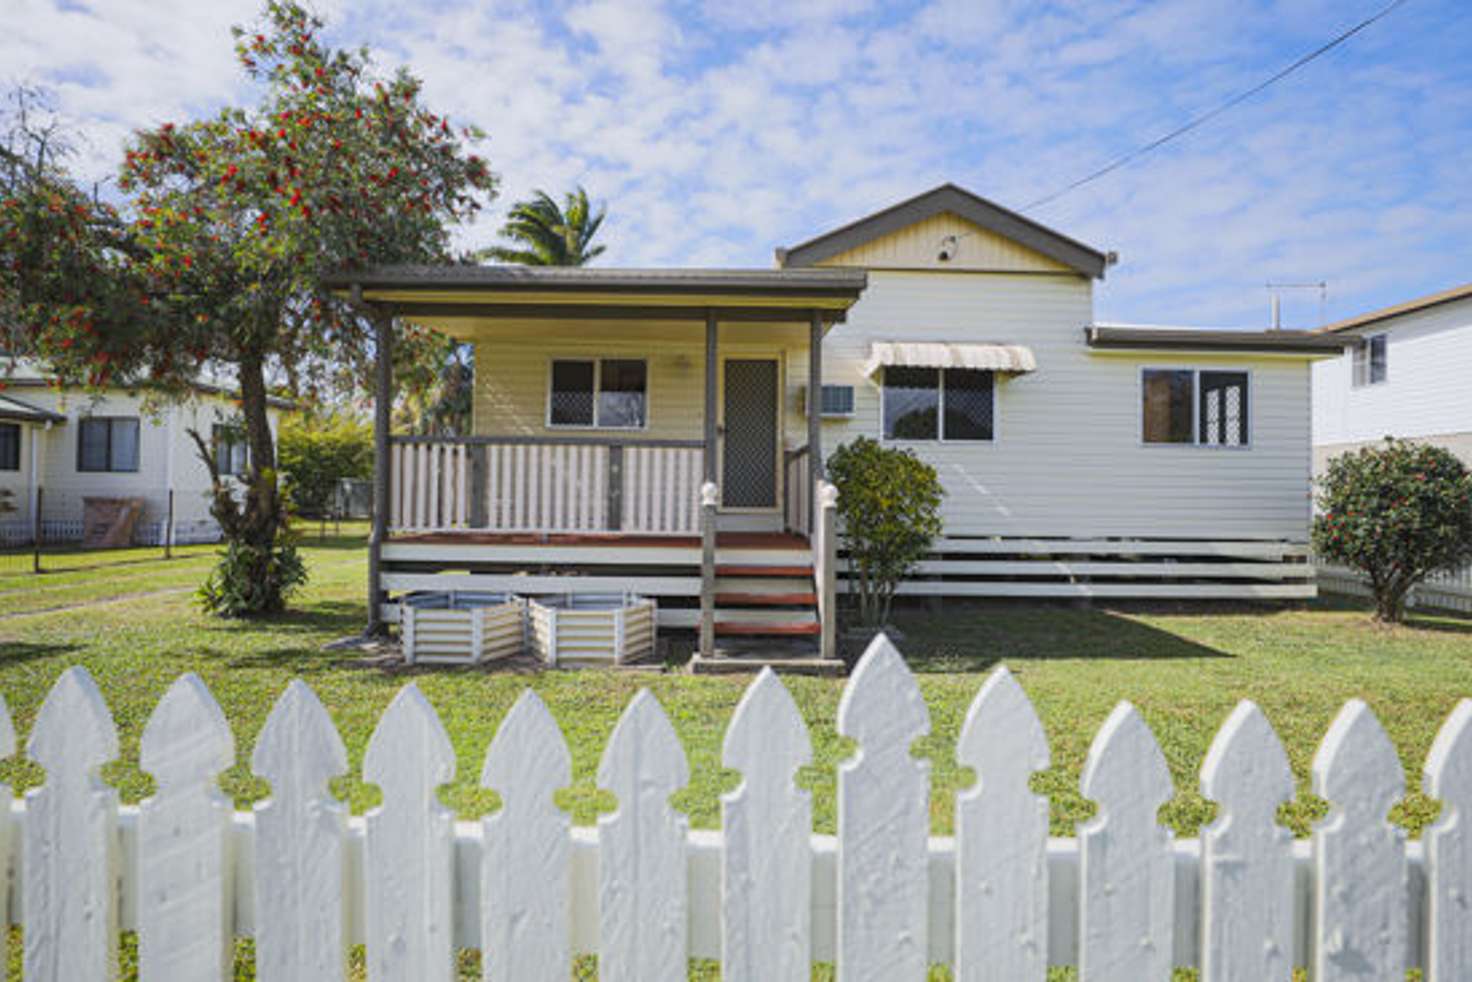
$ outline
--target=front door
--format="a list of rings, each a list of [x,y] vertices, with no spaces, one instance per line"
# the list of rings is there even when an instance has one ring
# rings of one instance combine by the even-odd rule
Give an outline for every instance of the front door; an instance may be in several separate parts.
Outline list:
[[[722,504],[725,509],[751,511],[776,509],[778,505],[777,471],[779,407],[779,365],[776,359],[733,359],[724,361],[722,465]]]

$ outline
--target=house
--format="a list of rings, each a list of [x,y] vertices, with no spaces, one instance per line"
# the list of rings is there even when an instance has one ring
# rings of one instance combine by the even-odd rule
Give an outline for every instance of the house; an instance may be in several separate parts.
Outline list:
[[[1314,473],[1322,474],[1333,457],[1380,441],[1387,436],[1412,439],[1446,447],[1472,466],[1472,384],[1468,378],[1472,360],[1472,287],[1470,283],[1331,324],[1322,329],[1325,334],[1343,338],[1351,344],[1339,357],[1316,363],[1313,374]]]
[[[0,488],[10,492],[12,511],[0,516],[0,545],[31,544],[39,526],[43,542],[83,541],[87,499],[122,499],[141,504],[141,512],[134,517],[130,539],[138,544],[216,542],[220,531],[209,511],[210,476],[189,433],[192,428],[211,441],[220,471],[230,476],[245,474],[248,455],[243,438],[229,423],[239,414],[229,391],[201,382],[194,400],[149,413],[141,391],[113,387],[101,393],[55,387],[37,367],[24,362],[11,366],[0,390]],[[273,398],[271,413],[273,431],[286,401]]]
[[[901,592],[912,594],[1051,597],[1306,597],[1315,592],[1308,563],[1311,362],[1337,354],[1344,342],[1325,334],[1128,327],[1095,323],[1092,291],[1114,257],[949,184],[782,251],[771,270],[452,267],[378,269],[342,276],[333,284],[375,318],[383,346],[393,317],[412,319],[476,346],[473,436],[451,439],[389,437],[391,379],[386,360],[380,365],[378,497],[390,505],[377,518],[370,556],[370,611],[391,621],[404,591],[473,588],[524,593],[629,590],[659,598],[661,625],[700,627],[703,652],[742,636],[814,636],[831,652],[835,593],[843,588],[823,470],[826,452],[862,434],[909,448],[936,466],[946,487],[944,538]]]

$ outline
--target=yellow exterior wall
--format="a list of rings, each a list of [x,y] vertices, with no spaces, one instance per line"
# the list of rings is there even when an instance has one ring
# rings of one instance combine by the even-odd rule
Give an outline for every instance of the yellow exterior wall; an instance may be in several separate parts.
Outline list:
[[[587,322],[543,322],[502,326],[478,332],[475,344],[475,379],[473,403],[473,432],[477,435],[559,436],[579,435],[639,438],[700,439],[703,434],[704,386],[704,325],[621,321]],[[599,357],[644,358],[648,363],[648,424],[644,430],[550,427],[546,425],[550,363],[556,358],[590,358]],[[807,325],[726,324],[721,326],[718,344],[720,356],[777,358],[784,374],[784,426],[789,447],[805,443],[805,420],[798,412],[801,386],[806,382]]]
[[[818,266],[884,269],[945,270],[1067,273],[1076,271],[1014,241],[984,229],[949,213],[943,213],[918,222],[820,262]],[[941,261],[938,257],[942,242],[949,236],[957,236],[950,261]]]

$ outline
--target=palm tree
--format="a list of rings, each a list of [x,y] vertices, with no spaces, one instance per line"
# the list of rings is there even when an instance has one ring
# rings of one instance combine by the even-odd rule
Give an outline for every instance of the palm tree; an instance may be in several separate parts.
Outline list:
[[[536,190],[532,199],[515,203],[500,234],[515,244],[492,246],[477,254],[478,259],[525,265],[554,266],[579,266],[587,264],[605,251],[605,246],[591,244],[606,216],[606,206],[593,213],[585,190],[580,185],[575,192],[565,193],[562,207],[544,191]]]

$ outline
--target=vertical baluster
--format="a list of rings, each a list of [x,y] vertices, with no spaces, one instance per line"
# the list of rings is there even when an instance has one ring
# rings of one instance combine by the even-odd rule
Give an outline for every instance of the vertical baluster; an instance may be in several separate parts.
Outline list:
[[[1240,702],[1214,739],[1201,769],[1201,794],[1221,806],[1217,819],[1202,830],[1202,982],[1256,982],[1290,978],[1293,966],[1294,865],[1290,832],[1276,823],[1277,808],[1294,796],[1294,782],[1288,759],[1269,722],[1253,702]]]
[[[596,530],[607,530],[609,526],[609,517],[607,511],[607,494],[611,453],[609,447],[597,447],[594,451],[592,466],[592,492],[591,497],[592,517],[590,527]]]
[[[191,672],[176,680],[151,715],[141,738],[140,766],[157,779],[157,792],[140,806],[138,820],[138,895],[139,977],[145,979],[226,980],[233,971],[234,944],[230,840],[233,806],[218,788],[218,775],[234,763],[235,743],[224,714],[200,678]]]
[[[444,452],[444,448],[437,444],[426,444],[430,460],[430,478],[428,486],[430,491],[429,512],[429,524],[431,528],[442,528],[445,523]]]
[[[548,467],[552,482],[552,495],[550,513],[551,528],[561,530],[567,527],[565,514],[567,473],[566,464],[568,447],[559,445],[548,449]]]
[[[1443,807],[1436,821],[1424,833],[1428,881],[1426,982],[1452,982],[1465,977],[1472,968],[1472,830],[1468,830],[1472,819],[1472,700],[1462,699],[1438,732],[1425,764],[1422,784],[1426,794],[1441,801]]]
[[[513,478],[511,495],[515,510],[514,528],[521,529],[529,527],[530,498],[533,490],[527,463],[528,446],[516,445],[513,449]]]
[[[348,771],[346,750],[328,715],[311,689],[299,679],[292,681],[269,714],[252,755],[252,772],[270,782],[271,797],[255,806],[256,843],[255,900],[257,977],[274,982],[325,982],[345,979],[347,944],[346,808],[329,793],[327,781]]]
[[[45,783],[27,792],[23,840],[24,978],[46,982],[97,982],[117,976],[117,794],[99,779],[100,767],[118,755],[117,732],[105,702],[86,668],[74,667],[65,671],[49,692],[37,716],[27,746],[27,755],[46,770]]]
[[[1313,791],[1330,802],[1330,815],[1313,830],[1315,867],[1314,979],[1318,982],[1358,979],[1400,979],[1404,973],[1408,926],[1406,868],[1403,832],[1388,822],[1388,811],[1404,792],[1404,775],[1396,750],[1365,702],[1351,699],[1333,721],[1313,760]]]
[[[500,445],[489,445],[487,449],[487,512],[489,528],[496,529],[504,528],[507,524],[504,515],[504,502],[505,494],[503,490],[504,474],[504,447]]]
[[[1107,719],[1090,746],[1081,783],[1082,794],[1099,806],[1095,817],[1079,825],[1081,904],[1080,929],[1080,977],[1083,982],[1150,982],[1170,979],[1173,957],[1174,868],[1170,833],[1157,822],[1157,812],[1174,793],[1166,762],[1150,730],[1132,705],[1122,701]]]
[[[537,451],[537,468],[540,474],[541,491],[537,530],[545,530],[555,527],[555,515],[552,505],[553,470],[552,457],[554,447],[539,447]]]
[[[689,781],[688,763],[674,731],[652,693],[641,688],[622,715],[608,743],[599,766],[598,784],[618,797],[617,810],[598,818],[600,927],[599,978],[605,982],[684,982],[688,975],[687,944],[686,818],[671,807],[668,798]]]
[[[384,802],[367,814],[364,860],[368,975],[371,982],[449,982],[454,973],[452,938],[452,882],[453,814],[437,799],[436,788],[454,778],[455,754],[437,714],[413,682],[401,689],[384,713],[370,739],[363,762],[364,779],[380,787]]]
[[[968,982],[1024,982],[1046,977],[1048,946],[1047,924],[1049,875],[1047,853],[1049,812],[1048,799],[1029,790],[1030,775],[1049,766],[1050,756],[1044,730],[1024,692],[1005,667],[998,667],[987,679],[968,710],[957,745],[957,759],[977,773],[978,785],[957,795],[956,978]]]
[[[722,875],[722,978],[737,982],[799,982],[810,978],[811,884],[810,795],[793,783],[798,769],[811,761],[811,748],[806,726],[790,695],[772,670],[765,667],[746,691],[727,729],[723,749],[723,764],[742,773],[742,784],[722,797],[722,823],[725,839]]]
[[[391,524],[395,529],[404,527],[402,464],[404,448],[402,444],[392,444],[390,448],[390,459],[388,463],[392,477],[391,500]]]
[[[458,443],[455,447],[457,483],[455,524],[459,527],[466,527],[469,516],[469,468],[468,445]]]
[[[571,782],[571,758],[561,731],[534,690],[525,689],[499,728],[484,761],[480,785],[498,790],[503,808],[481,820],[484,846],[481,871],[483,979],[487,982],[519,982],[534,979],[567,979],[570,972],[569,938],[570,870],[569,817],[553,803],[553,793]]]
[[[857,754],[840,764],[838,775],[838,976],[841,982],[902,982],[926,978],[928,952],[928,763],[910,756],[911,745],[931,728],[928,711],[910,670],[889,639],[881,633],[871,643],[846,684],[837,712],[837,731],[859,743]]]

